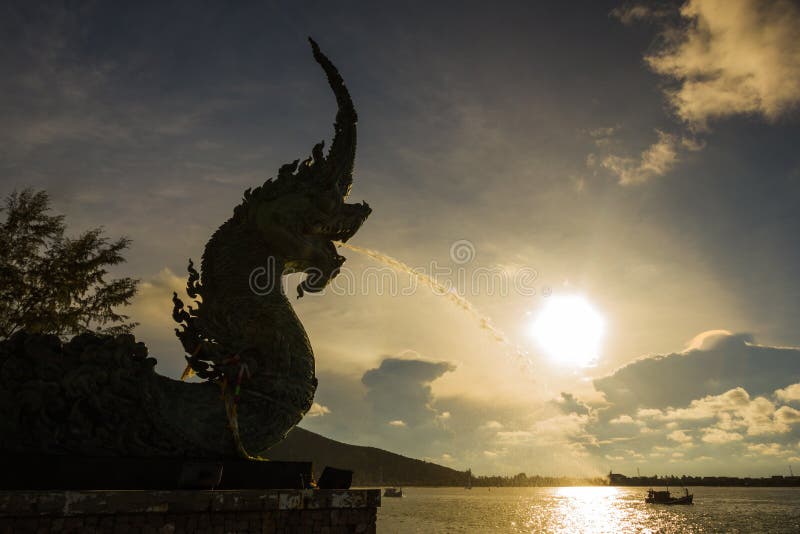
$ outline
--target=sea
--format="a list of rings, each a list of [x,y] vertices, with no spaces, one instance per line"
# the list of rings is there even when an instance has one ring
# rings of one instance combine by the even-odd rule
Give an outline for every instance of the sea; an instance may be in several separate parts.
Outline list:
[[[402,498],[382,498],[377,523],[379,533],[689,533],[800,533],[800,488],[728,488],[702,487],[688,488],[694,495],[694,504],[683,506],[650,505],[643,503],[648,487],[597,487],[509,488],[428,488],[406,487]],[[683,493],[682,488],[670,488],[673,493]]]

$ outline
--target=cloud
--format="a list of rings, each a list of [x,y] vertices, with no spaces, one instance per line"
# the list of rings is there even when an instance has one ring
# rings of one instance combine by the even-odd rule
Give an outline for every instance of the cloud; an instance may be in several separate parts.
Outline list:
[[[800,384],[794,384],[785,388],[777,390],[775,394],[778,399],[787,402],[800,401]]]
[[[306,413],[306,417],[320,417],[330,413],[330,409],[326,406],[320,404],[314,401],[310,410]]]
[[[673,406],[685,406],[694,400],[712,395],[721,395],[737,388],[754,396],[770,395],[776,390],[800,382],[800,349],[771,347],[754,344],[748,335],[719,336],[713,343],[709,340],[702,349],[640,359],[620,368],[610,375],[594,380],[594,386],[612,406],[605,412],[610,419],[624,413],[631,414],[643,409],[663,409]]]
[[[693,438],[684,431],[682,430],[676,430],[666,435],[669,439],[677,442],[683,444],[688,444],[692,442]]]
[[[610,15],[618,19],[624,24],[629,25],[639,21],[646,21],[663,17],[669,14],[669,11],[654,5],[632,4],[627,4],[616,8],[611,11]]]
[[[638,158],[610,155],[602,159],[601,166],[617,176],[620,185],[632,185],[644,183],[656,177],[663,176],[673,168],[680,160],[679,153],[683,151],[696,151],[702,149],[704,145],[700,142],[694,139],[664,132],[656,129],[658,140],[643,151]]]
[[[716,428],[711,428],[704,431],[704,436],[701,438],[703,442],[715,444],[722,444],[736,441],[740,441],[743,439],[743,435],[733,432],[729,432]]]
[[[158,359],[158,372],[177,378],[185,367],[186,363],[183,357],[183,351],[174,333],[175,324],[171,317],[173,307],[171,299],[174,291],[181,296],[185,293],[186,279],[178,276],[169,268],[164,268],[155,275],[141,281],[136,295],[129,308],[123,312],[139,323],[134,332],[138,339],[146,341],[150,354]],[[184,298],[186,304],[191,302]]]
[[[781,444],[777,443],[760,443],[748,445],[747,449],[754,454],[765,456],[783,456],[790,453],[790,451],[785,450]]]
[[[630,415],[624,414],[609,421],[610,424],[635,424],[634,420]]]
[[[572,415],[572,422],[546,420],[546,427],[562,426],[562,434],[576,449],[597,458],[623,458],[631,464],[656,466],[665,461],[687,463],[704,462],[702,469],[709,474],[726,468],[725,458],[748,455],[754,459],[752,475],[773,468],[775,458],[787,459],[800,448],[800,409],[788,404],[800,391],[800,350],[792,348],[767,347],[755,344],[748,335],[733,335],[717,329],[698,335],[684,352],[644,358],[623,367],[608,376],[594,380],[595,389],[606,398],[607,404],[592,411],[591,417]],[[541,422],[534,429],[538,439]]]
[[[366,399],[378,413],[392,421],[400,421],[409,426],[416,426],[430,421],[439,414],[431,407],[433,399],[430,383],[446,373],[454,370],[455,366],[448,362],[388,357],[383,359],[379,367],[365,372],[361,381],[367,388]]]
[[[627,4],[612,10],[611,15],[627,25],[641,20],[657,23],[661,28],[661,37],[655,51],[645,56],[645,61],[652,70],[668,79],[664,92],[667,101],[679,119],[693,132],[708,130],[708,121],[740,114],[755,114],[772,121],[796,107],[800,100],[800,42],[796,30],[800,25],[800,7],[788,0],[741,0],[733,4],[725,0],[688,0],[678,11],[660,5]],[[620,185],[642,184],[667,173],[680,161],[682,153],[703,150],[704,142],[694,138],[657,130],[658,139],[637,156],[609,154],[601,158],[593,154],[586,160],[589,168],[600,166],[616,176]],[[600,129],[588,131],[597,147],[609,146],[614,129]]]
[[[492,430],[496,430],[500,429],[504,427],[504,425],[498,421],[490,420],[485,423],[480,427],[482,428]]]
[[[800,410],[798,410],[788,406],[782,406],[775,412],[774,417],[777,423],[781,425],[786,425],[795,424],[800,422]],[[800,385],[799,383],[794,386]]]
[[[800,24],[800,9],[796,3],[788,0],[741,0],[732,3],[726,0],[690,0],[680,8],[681,24],[677,27],[670,26],[663,32],[664,46],[644,58],[652,70],[674,81],[677,86],[666,89],[666,96],[680,118],[695,128],[705,129],[709,120],[740,114],[756,114],[772,121],[796,106],[800,100],[800,41],[796,32]],[[622,22],[645,18],[647,13],[640,11],[628,11]]]
[[[533,433],[528,431],[519,430],[515,431],[500,431],[495,434],[498,441],[507,444],[514,444],[531,441],[534,437]]]
[[[377,366],[359,375],[325,371],[318,372],[319,385],[314,406],[302,423],[304,428],[344,442],[378,447],[439,462],[444,452],[454,453],[450,426],[457,413],[452,409],[442,410],[438,405],[439,401],[432,392],[431,383],[456,368],[452,363],[415,358],[383,357]]]
[[[745,429],[748,435],[756,435],[780,433],[787,433],[790,429],[790,425],[800,421],[800,411],[787,406],[776,408],[775,404],[764,397],[751,398],[747,391],[742,388],[735,388],[721,395],[705,397],[701,399],[692,401],[688,408],[669,409],[658,418],[664,421],[676,420],[683,421],[718,420],[717,427],[725,430],[734,429]]]
[[[639,409],[637,415],[641,418],[656,417],[662,414],[661,410],[655,409]],[[626,416],[621,416],[624,417]]]
[[[552,402],[564,413],[567,414],[574,413],[580,415],[584,415],[590,412],[591,408],[586,404],[577,399],[573,394],[566,392],[562,392],[560,398]]]
[[[696,335],[687,345],[685,351],[704,349],[713,345],[719,338],[733,335],[733,333],[724,329],[715,329],[713,330],[709,330]]]
[[[617,126],[612,126],[610,127],[601,127],[588,130],[583,133],[587,133],[592,140],[595,146],[602,148],[607,147],[619,141],[615,137],[621,127]]]

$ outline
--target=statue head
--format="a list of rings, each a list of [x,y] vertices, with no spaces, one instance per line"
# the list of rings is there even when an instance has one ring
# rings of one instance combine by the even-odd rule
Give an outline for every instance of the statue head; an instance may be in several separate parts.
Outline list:
[[[306,278],[298,287],[298,297],[304,293],[321,291],[338,273],[345,258],[337,253],[334,241],[346,241],[352,237],[372,211],[366,203],[352,204],[345,203],[352,185],[356,143],[356,128],[357,116],[348,92],[337,70],[313,40],[309,39],[314,56],[325,72],[338,104],[334,137],[330,150],[324,155],[324,142],[317,143],[309,158],[301,162],[297,160],[280,168],[276,179],[270,180],[253,190],[245,191],[244,202],[236,209],[235,216],[241,218],[262,237],[270,254],[274,255],[284,273],[303,272],[307,274]]]
[[[281,168],[277,179],[268,181],[251,192],[247,190],[242,207],[246,222],[263,240],[268,254],[274,256],[284,273],[305,272],[307,277],[298,287],[298,297],[304,293],[321,291],[338,273],[345,258],[338,253],[333,241],[345,242],[355,234],[372,211],[364,202],[354,204],[345,202],[350,185],[347,181],[332,178],[326,158],[322,157],[322,142],[314,148],[315,156],[300,163],[296,161]]]

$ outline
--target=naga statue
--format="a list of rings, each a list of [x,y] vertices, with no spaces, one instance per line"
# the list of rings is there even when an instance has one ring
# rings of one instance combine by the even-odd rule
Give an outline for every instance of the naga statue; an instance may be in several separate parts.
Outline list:
[[[314,58],[323,69],[338,104],[333,142],[325,155],[322,142],[313,147],[310,158],[281,166],[276,177],[246,193],[231,217],[216,230],[205,247],[199,273],[190,260],[187,293],[196,303],[188,307],[174,294],[173,317],[181,327],[175,331],[187,355],[187,374],[196,374],[200,381],[185,382],[158,375],[143,343],[137,342],[132,335],[107,336],[84,333],[64,342],[55,336],[20,333],[0,344],[0,451],[9,454],[51,454],[97,456],[223,458],[260,457],[298,423],[311,406],[317,385],[313,352],[304,329],[283,292],[282,275],[294,272],[307,273],[297,288],[297,297],[322,290],[338,273],[345,258],[338,254],[334,241],[345,241],[352,237],[372,211],[367,204],[345,204],[352,185],[356,144],[356,111],[339,72],[310,38]]]

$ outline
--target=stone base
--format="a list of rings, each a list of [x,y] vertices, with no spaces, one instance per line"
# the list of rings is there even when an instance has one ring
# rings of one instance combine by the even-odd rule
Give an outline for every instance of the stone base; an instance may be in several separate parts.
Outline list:
[[[380,490],[235,490],[213,491],[157,491],[133,490],[119,491],[0,492],[0,533],[99,532],[138,533],[285,533],[298,532],[318,534],[355,533],[375,533],[377,509],[380,505]]]

